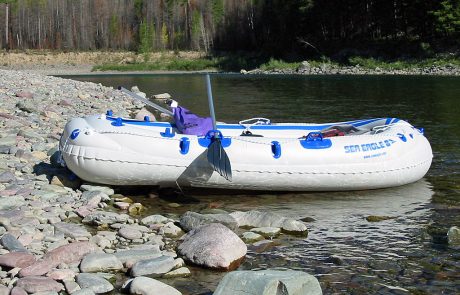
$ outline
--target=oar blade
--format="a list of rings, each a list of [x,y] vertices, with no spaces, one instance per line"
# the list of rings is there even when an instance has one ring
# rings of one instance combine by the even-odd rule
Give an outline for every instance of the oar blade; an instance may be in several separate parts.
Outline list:
[[[223,177],[229,181],[232,181],[232,176],[231,165],[228,157],[222,145],[221,141],[217,138],[218,139],[214,139],[208,147],[207,158],[208,161],[215,171],[219,173]]]

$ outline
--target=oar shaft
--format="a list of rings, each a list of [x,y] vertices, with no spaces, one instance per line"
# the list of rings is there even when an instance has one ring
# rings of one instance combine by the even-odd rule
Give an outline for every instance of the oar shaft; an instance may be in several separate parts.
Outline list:
[[[207,91],[208,101],[210,112],[213,124],[213,129],[216,130],[216,120],[214,108],[212,92],[209,74],[206,74],[206,85]]]
[[[123,87],[119,86],[118,89],[123,92],[138,100],[142,101],[143,103],[152,107],[161,112],[162,112],[171,116],[173,116],[173,114],[171,111],[164,108],[146,99],[131,91],[130,91]]]

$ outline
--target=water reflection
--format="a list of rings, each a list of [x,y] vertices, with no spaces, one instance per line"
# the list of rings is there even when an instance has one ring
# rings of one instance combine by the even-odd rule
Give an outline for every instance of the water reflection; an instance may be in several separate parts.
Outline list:
[[[212,75],[217,118],[222,121],[235,122],[249,117],[260,116],[271,118],[275,122],[326,122],[371,117],[399,117],[425,129],[425,133],[433,147],[434,160],[426,179],[413,184],[390,189],[369,191],[334,193],[274,194],[215,193],[211,191],[191,191],[189,200],[140,199],[149,209],[149,213],[159,213],[177,218],[187,210],[198,211],[212,207],[218,207],[229,211],[254,209],[274,212],[297,219],[308,217],[315,219],[307,224],[310,231],[308,239],[283,235],[278,240],[279,244],[260,252],[250,251],[242,269],[266,268],[287,268],[308,271],[319,278],[325,294],[402,294],[457,294],[460,287],[460,256],[457,249],[446,244],[446,233],[449,226],[460,225],[460,110],[457,106],[460,95],[460,77],[436,77],[422,76],[404,77],[382,76],[266,76]],[[114,76],[72,77],[79,80],[91,81],[110,86],[122,85],[129,87],[136,85],[149,94],[169,92],[184,105],[201,115],[208,115],[203,75],[123,75]],[[192,278],[169,280],[185,294],[201,294],[212,291],[224,274],[192,267]],[[370,224],[365,218],[370,215],[388,216],[395,218]],[[181,203],[176,209],[169,206],[171,202]]]
[[[432,212],[430,204],[433,193],[431,185],[428,181],[422,180],[412,184],[394,188],[359,192],[259,194],[216,194],[211,191],[195,191],[188,195],[196,202],[183,204],[178,208],[168,208],[166,200],[157,199],[150,204],[152,213],[172,214],[177,216],[188,210],[198,211],[210,207],[218,207],[229,211],[244,210],[255,210],[275,212],[283,216],[299,219],[309,217],[312,221],[307,223],[309,235],[305,238],[282,235],[277,240],[277,245],[261,252],[250,250],[244,263],[239,269],[251,269],[270,268],[302,270],[317,275],[326,293],[345,293],[351,287],[369,291],[389,290],[389,286],[411,286],[415,281],[414,274],[422,274],[423,266],[417,263],[411,263],[410,257],[422,255],[424,246],[421,241],[428,238],[425,232],[425,225],[429,222]],[[197,268],[192,270],[193,289],[199,294],[205,290],[213,290],[224,274],[205,271]],[[365,218],[371,215],[392,217],[388,220],[377,222],[368,222]],[[169,281],[180,288],[184,281]],[[378,282],[386,282],[386,286],[374,285]]]

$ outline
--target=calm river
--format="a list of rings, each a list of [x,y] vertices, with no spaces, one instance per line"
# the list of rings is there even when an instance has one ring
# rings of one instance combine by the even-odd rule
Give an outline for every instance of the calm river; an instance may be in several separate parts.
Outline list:
[[[432,145],[434,158],[430,171],[424,179],[416,183],[397,188],[357,192],[274,194],[269,193],[224,195],[211,192],[191,192],[195,202],[173,201],[181,204],[179,208],[170,207],[171,200],[142,198],[141,202],[149,206],[151,212],[176,216],[188,210],[199,211],[208,207],[217,207],[227,210],[246,210],[255,209],[275,212],[285,216],[308,221],[309,235],[305,238],[283,235],[268,249],[251,249],[240,269],[260,269],[269,268],[303,270],[319,278],[324,294],[458,294],[460,290],[460,247],[448,246],[446,232],[450,226],[460,226],[460,77],[368,76],[246,76],[229,74],[212,76],[212,81],[217,120],[231,122],[253,117],[266,117],[275,122],[326,122],[375,117],[396,117],[407,120],[415,126],[425,128],[425,133]],[[168,92],[181,104],[201,115],[208,115],[204,76],[195,74],[179,75],[159,75],[66,76],[73,79],[101,83],[106,86],[137,86],[149,95]],[[193,277],[168,281],[185,294],[211,294],[223,274],[191,267]],[[395,217],[389,220],[371,223],[364,218],[370,215],[382,215]]]

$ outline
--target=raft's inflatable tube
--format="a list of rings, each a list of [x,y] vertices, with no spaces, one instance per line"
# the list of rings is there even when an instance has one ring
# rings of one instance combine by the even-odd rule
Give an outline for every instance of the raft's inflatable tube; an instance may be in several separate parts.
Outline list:
[[[299,191],[334,191],[372,189],[398,186],[417,181],[425,175],[431,165],[432,151],[429,143],[422,131],[404,121],[393,118],[383,118],[323,124],[272,124],[265,121],[250,125],[244,124],[218,124],[217,128],[222,134],[222,143],[231,163],[233,179],[229,181],[213,171],[205,156],[210,142],[210,136],[180,135],[172,124],[165,122],[152,122],[118,118],[108,115],[94,115],[71,120],[66,126],[60,141],[60,150],[67,167],[83,180],[97,183],[113,185],[156,185],[164,187],[172,186],[254,190]],[[324,137],[328,130],[343,130],[342,136]]]

